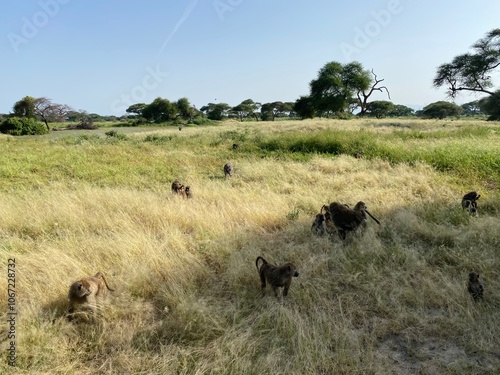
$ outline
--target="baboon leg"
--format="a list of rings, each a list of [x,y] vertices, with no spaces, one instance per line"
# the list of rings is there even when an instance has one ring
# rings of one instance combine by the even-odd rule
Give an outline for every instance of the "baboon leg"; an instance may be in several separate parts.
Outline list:
[[[266,279],[264,273],[260,273],[261,285],[262,292],[263,292],[266,286]]]
[[[275,297],[279,297],[278,292],[278,287],[276,286],[271,287],[273,288],[274,293]]]
[[[285,286],[284,287],[283,296],[287,296],[288,295],[288,291],[290,287],[291,282],[291,278],[290,281],[286,282]]]

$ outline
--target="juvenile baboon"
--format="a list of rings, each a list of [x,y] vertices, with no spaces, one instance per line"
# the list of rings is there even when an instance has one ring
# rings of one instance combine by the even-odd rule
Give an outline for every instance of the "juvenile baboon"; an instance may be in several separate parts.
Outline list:
[[[381,224],[379,220],[370,214],[365,203],[361,201],[359,201],[352,210],[346,205],[335,202],[331,203],[327,210],[331,216],[333,223],[336,228],[341,239],[346,239],[347,232],[354,231],[359,227],[366,224],[367,220],[366,215],[367,213],[377,224]]]
[[[321,236],[330,231],[329,225],[333,225],[332,220],[331,222],[331,217],[328,211],[328,207],[325,205],[323,205],[320,211],[320,213],[315,216],[315,219],[311,227],[312,232],[316,234]]]
[[[184,186],[180,181],[176,179],[172,184],[171,188],[172,192],[173,193],[182,195],[183,193],[184,195]]]
[[[278,297],[278,287],[284,287],[283,296],[287,296],[290,285],[293,277],[298,277],[299,273],[293,263],[288,262],[280,266],[273,265],[267,262],[262,256],[258,256],[255,263],[258,270],[261,281],[261,289],[263,294],[266,285],[266,281],[270,284],[273,290],[276,297]],[[259,260],[262,260],[262,264],[259,269]]]
[[[224,168],[224,174],[226,178],[229,177],[231,177],[233,173],[233,168],[232,164],[228,162],[228,163],[225,164],[223,170]]]
[[[474,272],[470,272],[469,274],[468,287],[468,291],[471,295],[474,301],[481,299],[482,301],[483,297],[484,288],[483,284],[479,281],[479,274]]]
[[[71,320],[76,308],[84,310],[87,309],[94,313],[96,312],[99,303],[107,297],[107,290],[114,291],[114,289],[110,288],[103,273],[97,272],[94,276],[86,277],[72,283],[69,289],[68,298],[69,305],[68,310],[68,318]]]
[[[184,190],[185,196],[188,199],[192,198],[192,194],[190,186],[186,186]]]
[[[239,144],[235,143],[232,145],[232,149],[235,150],[239,148]]]
[[[476,193],[478,192],[472,191],[464,195],[462,199],[462,207],[463,209],[468,211],[471,215],[477,216],[478,215],[477,208],[477,202],[476,202],[480,197],[480,195]]]

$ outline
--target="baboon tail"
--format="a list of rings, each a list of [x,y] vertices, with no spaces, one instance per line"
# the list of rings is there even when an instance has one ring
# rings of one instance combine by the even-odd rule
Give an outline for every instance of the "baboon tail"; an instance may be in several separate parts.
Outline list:
[[[258,261],[261,260],[262,260],[263,264],[267,264],[268,263],[262,256],[258,256],[256,259],[256,262],[255,263],[258,270],[260,270],[258,265]]]
[[[110,288],[104,275],[102,272],[98,272],[94,277],[99,278],[100,276],[103,280],[108,290],[112,291],[116,290],[111,288]]]

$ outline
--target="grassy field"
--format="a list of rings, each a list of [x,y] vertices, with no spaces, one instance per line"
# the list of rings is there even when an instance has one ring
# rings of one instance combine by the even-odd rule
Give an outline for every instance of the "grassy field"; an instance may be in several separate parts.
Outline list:
[[[500,364],[500,124],[482,122],[406,120],[317,120],[227,123],[209,127],[110,128],[94,131],[58,131],[44,136],[22,137],[0,136],[0,259],[4,272],[1,284],[0,311],[7,311],[7,266],[9,258],[16,258],[16,374],[454,374],[499,374]],[[352,206],[361,199],[382,224],[369,221],[367,229],[346,239],[313,236],[309,227],[323,204],[338,201]],[[93,323],[76,323],[65,320],[69,284],[99,271],[105,272],[115,290]],[[262,298],[255,260],[260,254],[273,263],[295,262],[301,275],[292,281],[289,296],[278,301],[269,289]],[[474,304],[466,290],[467,274],[478,271],[485,286],[485,300]],[[460,206],[461,197],[471,189],[480,192],[479,217],[470,217]],[[0,324],[0,373],[13,373],[7,362],[9,325]],[[186,200],[169,192],[174,178],[192,187],[193,199]],[[232,178],[225,179],[222,168],[229,160],[236,170]]]

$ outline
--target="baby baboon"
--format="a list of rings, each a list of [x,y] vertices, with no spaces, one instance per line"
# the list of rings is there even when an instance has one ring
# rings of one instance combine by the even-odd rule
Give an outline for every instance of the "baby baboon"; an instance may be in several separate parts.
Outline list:
[[[232,145],[232,149],[235,150],[239,148],[239,144],[235,143]]]
[[[468,287],[468,291],[471,295],[474,301],[476,301],[479,299],[483,299],[484,286],[483,285],[479,280],[479,274],[474,272],[470,272],[469,274]]]
[[[323,213],[318,213],[315,217],[315,219],[311,227],[311,231],[315,234],[322,236],[324,235],[326,231],[326,227],[325,216]]]
[[[228,163],[225,164],[223,170],[224,168],[224,174],[226,178],[229,177],[231,177],[233,173],[233,168],[232,164],[228,162]]]
[[[333,226],[333,222],[331,220],[331,216],[326,205],[323,205],[321,209],[319,214],[317,214],[311,228],[312,232],[316,234],[321,236],[325,234],[326,233],[330,233],[330,230],[329,225]],[[322,212],[325,211],[324,213]]]
[[[468,211],[471,215],[477,216],[478,215],[477,208],[477,202],[476,202],[480,197],[480,195],[476,193],[478,192],[472,191],[464,195],[462,199],[462,207],[463,209]]]
[[[270,284],[273,290],[276,297],[278,297],[278,287],[284,287],[283,296],[287,296],[290,285],[293,277],[298,277],[299,273],[296,269],[295,265],[289,262],[284,264],[280,266],[273,265],[268,263],[262,256],[258,256],[255,263],[258,270],[261,281],[261,288],[263,293],[266,286],[266,281]],[[259,269],[259,260],[262,260],[262,264]]]
[[[335,202],[331,203],[328,209],[328,211],[337,230],[341,239],[346,239],[347,232],[355,230],[362,225],[366,225],[367,220],[366,215],[367,214],[379,225],[380,221],[368,212],[365,202],[359,201],[352,210],[346,205]]]
[[[77,306],[85,309],[89,309],[93,314],[97,311],[98,303],[105,299],[107,295],[107,289],[114,292],[114,289],[110,288],[103,273],[98,272],[93,276],[89,277],[85,277],[71,284],[68,295],[69,306],[68,309],[68,318],[71,320]]]
[[[171,188],[172,192],[173,193],[181,195],[185,194],[184,193],[184,185],[180,183],[180,181],[176,179],[172,184]]]

